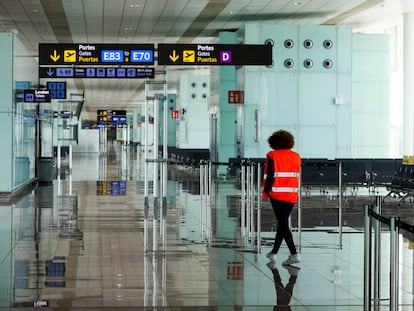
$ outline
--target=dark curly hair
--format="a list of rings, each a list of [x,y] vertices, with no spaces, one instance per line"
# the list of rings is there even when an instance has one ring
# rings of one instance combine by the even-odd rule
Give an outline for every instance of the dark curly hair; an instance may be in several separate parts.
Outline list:
[[[289,149],[293,148],[294,144],[294,139],[293,135],[289,132],[284,130],[279,130],[275,132],[268,138],[268,142],[271,148],[275,150],[285,149]]]

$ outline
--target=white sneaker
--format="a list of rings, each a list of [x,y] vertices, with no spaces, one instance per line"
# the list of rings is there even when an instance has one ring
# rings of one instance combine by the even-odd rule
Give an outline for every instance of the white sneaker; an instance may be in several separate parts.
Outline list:
[[[276,261],[277,257],[277,254],[276,254],[271,251],[270,252],[266,254],[266,257],[271,261]]]
[[[289,265],[284,265],[286,266],[282,266],[286,269],[287,269],[290,276],[297,276],[300,270],[300,268],[295,266]]]
[[[298,255],[297,254],[295,255],[290,255],[287,260],[283,261],[282,265],[289,265],[297,263],[301,262],[300,261],[300,259]]]

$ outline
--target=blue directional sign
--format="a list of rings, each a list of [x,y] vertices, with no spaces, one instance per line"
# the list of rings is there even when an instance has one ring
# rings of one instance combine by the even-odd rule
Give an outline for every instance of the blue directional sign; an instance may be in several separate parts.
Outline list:
[[[126,68],[117,68],[117,72],[116,74],[118,78],[125,78],[126,76]]]
[[[52,100],[53,99],[66,99],[67,97],[66,86],[66,82],[47,82],[47,88],[50,92]]]
[[[39,78],[154,78],[154,67],[106,67],[98,66],[96,67],[39,67]]]
[[[108,63],[106,62],[113,63],[123,63],[125,60],[124,55],[124,51],[122,50],[101,50],[101,62]]]
[[[74,68],[56,68],[56,77],[72,77],[74,74]]]
[[[95,77],[96,75],[96,68],[87,68],[86,71],[86,77]]]
[[[114,68],[107,68],[107,76],[112,78],[116,77],[116,69]]]
[[[137,63],[148,63],[152,64],[154,61],[154,55],[153,50],[131,50],[130,53],[130,62]]]

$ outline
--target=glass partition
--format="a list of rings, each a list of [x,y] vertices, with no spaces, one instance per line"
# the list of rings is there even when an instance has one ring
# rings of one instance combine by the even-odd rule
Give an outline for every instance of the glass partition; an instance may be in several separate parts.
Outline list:
[[[14,128],[13,151],[15,165],[14,168],[14,188],[15,188],[31,180],[35,175],[35,145],[36,123],[36,104],[20,102],[16,102],[16,112],[14,116]]]

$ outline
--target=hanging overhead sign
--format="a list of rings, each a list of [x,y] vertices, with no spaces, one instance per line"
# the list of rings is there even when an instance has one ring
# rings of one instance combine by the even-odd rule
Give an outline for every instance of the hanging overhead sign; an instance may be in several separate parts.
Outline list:
[[[74,65],[150,65],[154,64],[154,44],[39,44],[39,66],[56,65],[63,66]]]
[[[50,66],[48,67],[39,67],[39,78],[108,78],[154,78],[154,67],[105,67],[101,66],[89,67],[54,67]]]
[[[161,65],[272,65],[272,44],[256,45],[240,45],[218,44],[158,44],[158,64]]]
[[[30,103],[50,103],[51,101],[51,95],[49,90],[24,90],[24,102]]]
[[[66,82],[47,82],[47,88],[50,92],[52,100],[53,99],[66,99],[67,97],[67,86]]]

